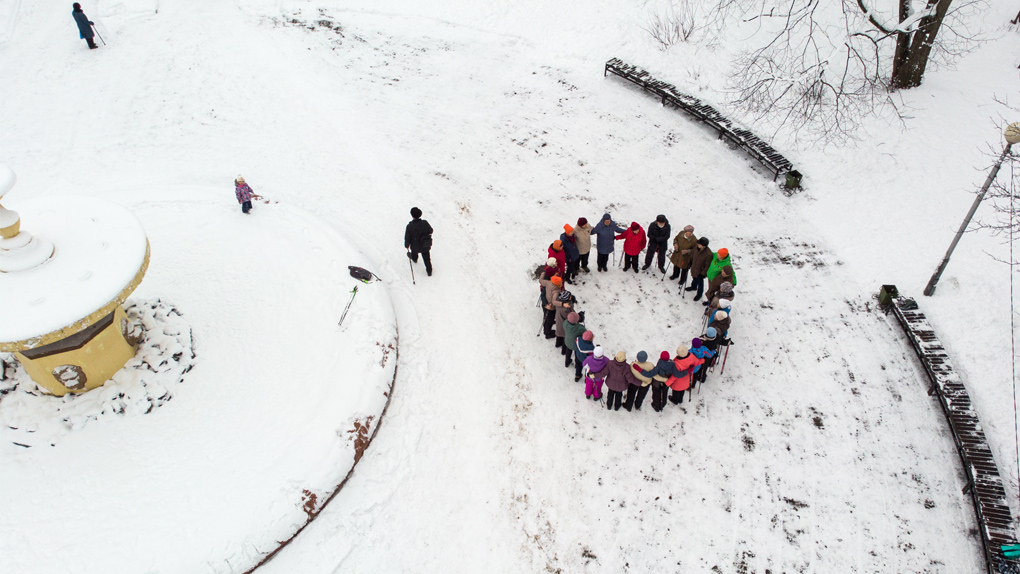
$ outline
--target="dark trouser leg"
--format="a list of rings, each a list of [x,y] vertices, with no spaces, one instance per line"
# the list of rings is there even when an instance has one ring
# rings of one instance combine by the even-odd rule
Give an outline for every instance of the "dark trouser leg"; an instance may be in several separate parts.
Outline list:
[[[639,254],[633,255],[625,255],[625,262],[624,271],[628,270],[631,266],[636,274],[638,272],[639,258]]]
[[[660,272],[664,270],[665,266],[666,244],[662,243],[657,246],[657,261]]]
[[[703,294],[704,284],[705,277],[694,277],[692,280],[692,287],[696,288],[696,294],[694,298],[695,301],[699,300]]]
[[[430,249],[425,249],[421,251],[422,259],[427,273],[430,277],[432,273],[432,266],[430,256]]]
[[[670,393],[669,400],[671,402],[674,404],[678,404],[682,402],[683,392],[681,391],[672,390]]]
[[[622,392],[610,390],[608,392],[607,409],[615,410],[619,410],[621,406]]]
[[[567,270],[567,277],[573,282],[576,278],[580,264],[580,260],[576,260],[572,262],[567,262],[566,268]]]
[[[663,383],[657,382],[652,382],[652,407],[657,412],[661,411],[665,406],[667,399],[668,388]]]
[[[556,310],[544,310],[545,313],[543,323],[543,331],[546,339],[551,339],[555,338],[554,326]]]
[[[86,38],[87,43],[90,49],[95,49],[98,47],[95,43],[93,38]]]
[[[409,252],[410,259],[415,263],[417,263],[419,259],[418,256],[419,253],[416,248],[412,245]]]
[[[681,274],[681,268],[678,266],[674,265],[673,268],[670,278],[672,280],[677,280],[678,278]]]
[[[588,265],[590,252],[581,255],[579,263],[580,268],[587,272],[589,271]]]
[[[634,407],[636,410],[640,410],[643,403],[649,391],[649,386],[638,386],[637,393],[635,402]]]
[[[655,254],[654,247],[651,245],[649,245],[647,251],[646,249],[646,254],[644,264],[644,269],[650,266],[652,261]]]
[[[608,271],[608,266],[609,254],[597,253],[597,269],[601,271]]]
[[[631,411],[634,404],[634,400],[639,388],[641,388],[636,385],[630,384],[627,391],[626,398],[624,399],[623,408],[628,411]]]
[[[571,362],[573,354],[573,352],[564,345],[562,349],[562,352],[565,358],[565,367],[569,368],[571,366]]]
[[[680,272],[680,282],[681,288],[685,286],[687,282],[689,267],[687,268],[682,268]]]
[[[242,203],[241,208],[242,206],[242,212],[246,214],[250,211],[252,207],[251,202],[250,200]]]
[[[582,372],[583,366],[584,357],[579,353],[575,352],[575,380],[579,380]]]

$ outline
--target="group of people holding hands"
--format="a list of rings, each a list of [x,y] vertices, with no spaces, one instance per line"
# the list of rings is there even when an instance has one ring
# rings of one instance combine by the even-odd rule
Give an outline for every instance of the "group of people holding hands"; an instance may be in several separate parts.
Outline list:
[[[585,379],[585,394],[588,399],[601,400],[603,383],[607,388],[607,409],[639,410],[650,388],[652,392],[652,408],[658,412],[669,402],[681,404],[686,393],[705,381],[709,370],[714,367],[722,347],[728,348],[730,342],[728,338],[736,278],[727,248],[723,248],[714,253],[708,248],[709,238],[694,236],[694,227],[687,225],[674,237],[669,259],[674,268],[671,280],[680,279],[680,291],[696,291],[695,302],[705,295],[705,313],[701,335],[692,339],[690,346],[680,345],[673,356],[667,351],[662,351],[653,365],[645,351],[638,351],[635,362],[628,362],[626,351],[619,351],[611,360],[584,324],[584,312],[576,309],[576,299],[565,287],[574,283],[579,272],[588,272],[589,255],[594,243],[597,254],[597,272],[608,272],[608,260],[615,250],[615,241],[623,240],[624,270],[638,272],[639,254],[647,247],[643,271],[648,269],[657,256],[658,269],[665,278],[667,247],[671,233],[669,222],[664,215],[658,215],[645,231],[636,221],[626,228],[618,226],[607,212],[593,228],[584,217],[578,219],[576,226],[565,224],[563,234],[549,246],[547,263],[540,271],[540,302],[544,311],[542,331],[547,339],[554,339],[564,358],[565,367],[574,367],[575,382]],[[692,285],[686,286],[688,274]],[[703,293],[707,279],[709,289]]]

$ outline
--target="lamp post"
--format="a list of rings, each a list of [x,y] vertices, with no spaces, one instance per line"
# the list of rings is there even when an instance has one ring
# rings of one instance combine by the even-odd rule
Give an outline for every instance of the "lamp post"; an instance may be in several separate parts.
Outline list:
[[[1004,160],[1009,153],[1012,145],[1020,142],[1020,122],[1009,125],[1004,132],[1006,143],[1005,148],[990,172],[959,229],[949,247],[943,259],[930,279],[923,292],[926,297],[934,294],[937,284],[949,261],[952,254],[980,204],[995,178]]]

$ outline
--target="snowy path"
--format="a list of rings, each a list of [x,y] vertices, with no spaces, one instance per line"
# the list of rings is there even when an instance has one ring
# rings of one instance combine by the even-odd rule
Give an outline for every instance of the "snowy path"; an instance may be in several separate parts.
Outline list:
[[[894,326],[869,309],[868,296],[878,285],[857,285],[819,231],[743,157],[685,118],[600,73],[609,53],[544,53],[524,40],[424,19],[363,12],[281,12],[273,2],[209,2],[187,8],[170,2],[156,16],[125,23],[105,50],[91,55],[72,42],[47,47],[16,27],[0,59],[0,72],[17,78],[16,90],[0,95],[0,146],[22,177],[18,193],[132,188],[152,180],[223,186],[223,202],[233,202],[228,182],[240,171],[259,193],[298,204],[332,222],[374,260],[394,299],[401,335],[399,375],[387,419],[349,484],[314,523],[260,572],[668,572],[954,572],[981,568],[971,509],[963,495],[952,443]],[[662,211],[677,230],[687,223],[733,253],[739,279],[733,349],[723,377],[717,374],[686,411],[610,413],[586,401],[549,343],[535,335],[540,317],[529,273],[564,223],[608,211],[621,221],[646,224]],[[655,276],[625,277],[615,270],[576,288],[591,327],[610,351],[671,350],[695,335],[701,308]],[[400,239],[410,205],[419,205],[436,230],[432,279],[419,267],[412,287]],[[21,7],[22,19],[57,37],[64,8]]]

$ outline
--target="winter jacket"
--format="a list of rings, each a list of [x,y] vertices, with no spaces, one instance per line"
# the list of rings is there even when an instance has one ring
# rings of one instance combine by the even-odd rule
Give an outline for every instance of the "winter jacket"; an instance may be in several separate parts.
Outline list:
[[[564,333],[564,343],[569,350],[576,352],[577,348],[575,342],[588,329],[580,322],[573,324],[565,321],[563,324]]]
[[[649,362],[636,362],[631,364],[631,371],[637,381],[635,384],[639,384],[642,386],[647,387],[651,383],[652,377],[643,375],[643,371],[648,371],[654,368],[653,364]]]
[[[583,365],[588,368],[588,377],[589,377],[595,380],[603,380],[607,374],[607,366],[610,362],[609,358],[605,356],[601,357],[595,357],[594,355],[590,355],[584,360]]]
[[[703,364],[707,364],[712,357],[716,354],[715,350],[708,348],[704,346],[689,349],[691,354],[703,360],[702,364],[695,367],[693,372],[697,372],[701,369]]]
[[[693,271],[692,266],[693,259],[698,239],[692,232],[689,238],[684,237],[685,232],[681,231],[673,240],[673,253],[670,259],[673,264],[678,268],[682,269],[687,268]],[[710,249],[707,253],[711,254]],[[707,248],[702,249],[707,251]]]
[[[722,267],[717,275],[710,282],[706,292],[706,299],[711,301],[718,293],[719,289],[724,282],[734,283],[735,279],[732,268],[728,265]]]
[[[561,233],[560,238],[562,243],[566,261],[573,262],[580,259],[580,254],[576,243],[576,239],[575,235],[569,235],[565,233]]]
[[[557,307],[563,304],[557,300],[557,296],[562,292],[561,288],[556,286],[550,279],[541,279],[539,284],[543,287],[544,293],[544,297],[546,304],[555,306]]]
[[[605,213],[599,223],[593,229],[590,233],[597,236],[597,253],[606,255],[614,252],[614,242],[617,234],[626,230],[612,221],[609,213]],[[605,220],[610,220],[610,225],[605,225]]]
[[[253,193],[252,189],[245,183],[236,183],[235,186],[235,193],[237,200],[239,204],[243,204],[243,203],[251,200]]]
[[[653,369],[649,370],[643,370],[642,374],[647,377],[650,377],[659,382],[664,383],[677,372],[673,361],[669,359],[659,359]]]
[[[634,374],[630,364],[626,362],[619,362],[614,359],[607,364],[606,371],[605,382],[610,390],[620,392],[626,391],[629,385],[636,385],[641,384],[639,380]]]
[[[667,384],[673,391],[684,391],[690,388],[691,379],[696,366],[699,366],[704,363],[703,359],[689,353],[684,358],[673,358],[675,373],[668,379]]]
[[[426,251],[430,250],[432,243],[432,237],[433,229],[427,221],[419,218],[415,219],[408,223],[405,230],[405,248],[411,248],[418,252]]]
[[[731,317],[727,314],[726,318],[720,321],[715,319],[715,315],[713,314],[706,327],[714,327],[719,336],[725,336],[730,326],[731,322]]]
[[[569,305],[561,305],[555,308],[556,315],[555,318],[555,333],[557,337],[562,337],[566,338],[565,328],[566,322],[566,318],[573,310]]]
[[[593,228],[589,223],[584,226],[574,227],[574,235],[576,239],[576,243],[580,256],[589,253],[591,249],[591,233]]]
[[[624,239],[624,251],[626,255],[634,256],[640,254],[641,250],[646,246],[647,242],[645,232],[637,223],[632,223],[631,228],[616,236],[616,239]],[[631,229],[637,224],[637,231]]]
[[[692,260],[690,266],[690,271],[693,277],[698,278],[704,278],[712,261],[714,256],[712,251],[708,247],[696,245],[691,253]]]
[[[729,280],[735,287],[738,284],[730,262],[730,258],[729,254],[724,260],[719,260],[717,254],[713,258],[706,275],[707,279],[711,282],[715,279],[724,267],[729,267],[731,276]]]
[[[701,338],[702,342],[702,348],[706,348],[713,352],[717,352],[719,341],[718,336],[715,338],[710,338],[703,334],[700,338]]]
[[[548,248],[548,257],[556,259],[557,263],[557,269],[559,274],[562,275],[565,269],[566,255],[562,248],[558,251],[554,249],[552,243]]]
[[[73,10],[72,15],[76,23],[79,30],[81,39],[90,39],[94,37],[94,32],[92,28],[94,22],[90,22],[82,10]]]
[[[653,221],[647,228],[647,238],[651,249],[659,245],[665,247],[668,243],[671,233],[671,228],[667,218],[667,220],[662,227],[659,226],[657,221]]]
[[[576,349],[576,352],[582,355],[589,355],[593,353],[595,348],[594,342],[590,341],[585,341],[582,336],[578,336],[574,341]]]

